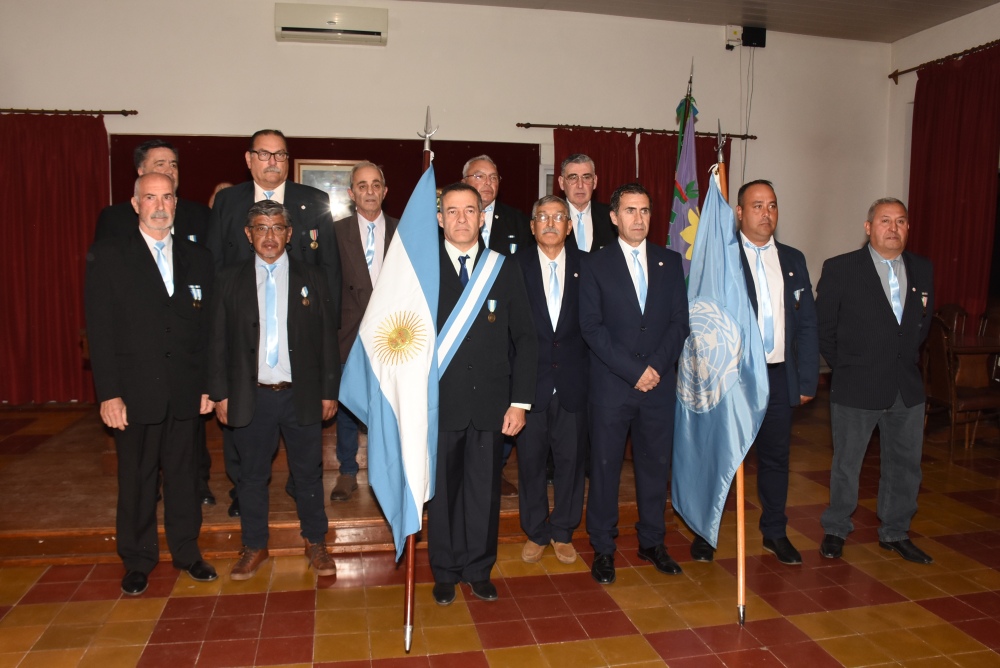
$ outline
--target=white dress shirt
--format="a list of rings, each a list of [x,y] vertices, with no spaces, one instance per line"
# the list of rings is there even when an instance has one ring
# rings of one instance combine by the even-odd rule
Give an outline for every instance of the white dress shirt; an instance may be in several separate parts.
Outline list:
[[[648,301],[649,279],[649,274],[646,253],[646,242],[645,238],[637,247],[630,246],[623,238],[619,237],[618,242],[623,253],[632,279],[637,299],[639,301],[639,289],[638,274],[635,267],[634,257],[632,251],[636,249],[640,251],[638,257],[639,263],[643,270],[643,274],[645,278],[647,287],[647,299]]]
[[[269,198],[264,194],[265,190],[259,186],[255,181],[254,183],[254,202],[256,202],[269,199],[283,204],[286,182],[284,182],[274,189],[271,197]]]
[[[785,339],[784,288],[780,262],[773,237],[766,242],[769,247],[761,252],[770,298],[773,320],[774,348],[766,357],[766,363],[771,364],[785,362]],[[757,252],[745,245],[751,241],[740,231],[741,246],[746,258],[754,282],[758,307],[757,312],[757,319],[758,327],[762,334],[764,329],[760,295],[761,283],[756,274]]]
[[[277,303],[276,315],[278,326],[278,364],[272,368],[266,364],[266,339],[267,333],[266,298],[267,264],[257,255],[254,260],[259,314],[258,383],[275,384],[292,380],[288,342],[287,326],[289,301],[289,264],[287,251],[283,253],[274,263],[273,275],[275,279]]]
[[[361,237],[361,241],[362,253],[364,254],[367,248],[368,230],[369,223],[374,222],[375,224],[374,232],[375,242],[374,257],[370,271],[370,275],[372,286],[374,286],[381,270],[385,252],[385,245],[386,223],[384,214],[381,209],[375,221],[370,221],[360,213],[357,214],[358,224]]]
[[[141,234],[147,245],[155,263],[157,260],[157,252],[154,246],[160,241],[164,243],[163,253],[165,261],[169,270],[169,274],[172,280],[175,278],[172,247],[173,245],[173,238],[172,234],[168,234],[161,240],[155,239],[146,233],[140,225],[139,229]],[[174,293],[181,287],[176,285],[176,281],[174,281]]]
[[[572,203],[567,202],[569,205],[572,227],[578,248],[581,250],[589,252],[593,245],[593,232],[594,228],[592,218],[592,202],[588,202],[585,210],[581,211],[575,208]],[[578,226],[577,222],[580,213],[583,213],[583,223],[585,234],[585,242],[584,246],[579,246]]]

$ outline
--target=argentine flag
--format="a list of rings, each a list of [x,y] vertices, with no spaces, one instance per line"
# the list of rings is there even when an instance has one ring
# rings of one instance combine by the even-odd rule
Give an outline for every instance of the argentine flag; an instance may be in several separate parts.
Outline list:
[[[424,503],[433,496],[438,430],[438,371],[436,359],[436,320],[440,274],[435,174],[432,166],[425,171],[412,194],[384,258],[381,272],[344,369],[340,389],[340,401],[368,426],[368,471],[370,483],[393,532],[397,560],[403,552],[406,537],[420,530]]]

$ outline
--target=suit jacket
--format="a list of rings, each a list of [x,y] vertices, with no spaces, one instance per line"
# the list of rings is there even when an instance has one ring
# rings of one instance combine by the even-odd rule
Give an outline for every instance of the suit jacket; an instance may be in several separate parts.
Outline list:
[[[645,394],[644,401],[654,402],[671,411],[676,389],[676,363],[689,332],[687,291],[679,254],[647,242],[648,286],[645,312],[641,311],[627,263],[619,243],[615,242],[596,252],[584,256],[581,270],[580,313],[582,334],[591,351],[589,394],[590,403],[614,408],[621,405],[633,393],[640,393],[634,387],[649,365],[662,377],[657,387]]]
[[[340,258],[327,194],[313,187],[285,181],[284,205],[291,217],[294,234],[286,249],[293,258],[321,268],[326,272],[328,285],[337,324],[340,318],[341,282]],[[249,181],[225,189],[217,193],[211,213],[206,244],[213,254],[218,271],[234,264],[254,257],[254,252],[244,233],[248,211],[254,203],[254,182]],[[313,230],[318,234],[316,249],[311,247]]]
[[[499,201],[495,201],[489,245],[489,248],[506,256],[512,255],[511,244],[516,244],[518,248],[535,242],[530,230],[530,222],[528,217],[522,212]]]
[[[226,269],[219,277],[218,288],[210,308],[211,322],[208,367],[208,384],[210,396],[216,401],[228,398],[228,424],[236,428],[248,425],[254,414],[257,386],[260,333],[255,260],[251,259]],[[330,295],[323,270],[290,256],[287,330],[296,416],[301,427],[322,421],[322,399],[337,399],[340,375],[340,361]],[[303,286],[308,289],[308,306],[301,294]]]
[[[588,350],[580,331],[579,300],[581,252],[575,245],[566,244],[565,279],[560,287],[561,303],[556,328],[552,327],[545,291],[549,275],[541,270],[537,245],[528,245],[514,255],[522,271],[538,342],[537,376],[531,412],[541,412],[547,409],[554,391],[558,391],[560,406],[573,413],[586,409],[588,377]]]
[[[617,229],[611,219],[609,205],[591,200],[591,214],[593,226],[593,241],[590,252],[594,252],[617,240],[618,236]],[[567,239],[567,245],[572,243],[575,247],[579,247],[575,237],[575,224]]]
[[[889,408],[900,393],[905,405],[911,407],[925,400],[920,364],[920,348],[927,335],[934,310],[933,266],[927,258],[904,251],[902,258],[906,269],[907,283],[902,323],[897,322],[867,246],[859,250],[831,258],[825,262],[817,289],[817,305],[820,351],[832,368],[831,401],[846,406],[874,410]]]
[[[358,333],[359,326],[373,292],[373,288],[364,253],[364,245],[359,228],[357,212],[349,216],[334,222],[338,244],[342,274],[341,316],[338,335],[341,360],[345,362]],[[399,220],[385,214],[385,240],[384,247],[386,251],[398,225]]]
[[[109,238],[129,236],[138,226],[138,217],[130,201],[107,206],[98,216],[94,242]],[[196,243],[205,244],[209,218],[211,209],[200,203],[178,198],[177,202],[174,225],[174,235],[187,239],[193,236]]]
[[[535,391],[535,372],[538,344],[522,276],[516,261],[507,258],[464,340],[459,346],[439,385],[439,431],[463,431],[471,424],[477,430],[498,432],[502,429],[503,417],[511,403],[531,404]],[[440,332],[464,290],[441,241],[440,250],[441,265],[437,327]],[[488,300],[496,300],[495,322],[489,322]],[[477,264],[484,248],[481,242],[476,251]]]
[[[801,252],[789,246],[774,241],[777,251],[784,285],[785,365],[790,405],[795,406],[800,405],[800,396],[815,397],[818,381],[819,358],[816,309],[805,259]],[[740,254],[747,291],[755,314],[759,311],[754,280],[745,254],[741,247]]]
[[[205,248],[182,237],[173,238],[174,294],[168,294],[152,254],[136,225],[130,235],[97,241],[87,254],[85,294],[87,331],[98,402],[120,397],[125,402],[129,423],[156,424],[165,418],[168,406],[176,419],[191,419],[199,414],[201,395],[207,392],[204,374],[208,325],[207,305],[212,292],[214,273],[211,255]],[[200,286],[200,300],[189,286]]]

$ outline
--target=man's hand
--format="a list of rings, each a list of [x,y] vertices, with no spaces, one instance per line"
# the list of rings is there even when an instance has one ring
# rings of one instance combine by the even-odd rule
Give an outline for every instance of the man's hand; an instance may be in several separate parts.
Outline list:
[[[118,397],[101,402],[100,413],[103,422],[109,427],[113,429],[123,430],[128,426],[126,410],[126,407],[121,397]]]
[[[220,423],[224,425],[228,425],[228,398],[215,402],[215,414]]]
[[[338,402],[335,400],[327,400],[322,400],[322,420],[325,421],[332,419],[337,412],[338,408]]]
[[[523,429],[526,424],[525,409],[510,406],[505,414],[502,429],[502,433],[507,436],[515,436]]]
[[[812,396],[808,396],[800,395],[800,405],[804,405],[808,403],[814,399],[814,397]]]
[[[647,392],[655,388],[658,384],[660,380],[660,376],[652,367],[648,366],[634,387],[642,392]]]
[[[200,414],[204,415],[212,412],[215,406],[214,402],[210,400],[209,396],[206,394],[201,395]]]

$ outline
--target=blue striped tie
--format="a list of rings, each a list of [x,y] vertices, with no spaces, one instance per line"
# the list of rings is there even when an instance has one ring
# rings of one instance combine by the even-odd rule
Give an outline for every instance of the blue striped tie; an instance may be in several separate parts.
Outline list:
[[[375,222],[368,222],[368,232],[366,244],[365,255],[366,260],[369,273],[371,273],[375,254],[375,237],[374,233],[375,227]]]
[[[268,366],[272,368],[278,364],[278,333],[276,283],[273,272],[277,265],[264,265],[268,273],[265,290],[266,338],[266,356],[265,360]]]

